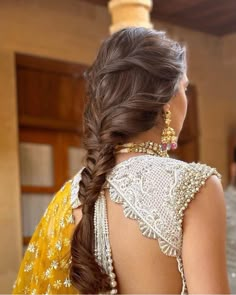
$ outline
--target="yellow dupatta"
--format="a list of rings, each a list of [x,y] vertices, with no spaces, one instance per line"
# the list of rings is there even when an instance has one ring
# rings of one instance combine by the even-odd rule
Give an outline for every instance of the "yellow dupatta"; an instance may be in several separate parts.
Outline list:
[[[78,174],[74,178],[77,182],[73,188],[73,180],[67,181],[60,191],[58,191],[50,203],[47,209],[35,230],[22,261],[16,281],[13,287],[13,294],[79,294],[78,290],[73,287],[69,278],[69,269],[71,261],[70,252],[71,239],[75,226],[72,211],[71,193],[77,194],[78,190]]]

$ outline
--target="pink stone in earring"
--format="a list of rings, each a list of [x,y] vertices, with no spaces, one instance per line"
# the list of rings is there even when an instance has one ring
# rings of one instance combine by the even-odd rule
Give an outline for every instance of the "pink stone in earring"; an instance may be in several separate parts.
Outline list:
[[[162,151],[165,151],[167,149],[167,145],[168,144],[164,143],[162,144],[161,145]]]
[[[172,143],[171,144],[171,149],[174,149],[172,150],[177,149],[177,144],[178,143],[174,142]]]

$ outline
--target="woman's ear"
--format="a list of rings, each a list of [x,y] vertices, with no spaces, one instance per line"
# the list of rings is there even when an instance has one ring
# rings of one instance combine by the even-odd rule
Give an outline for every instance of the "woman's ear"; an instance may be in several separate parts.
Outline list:
[[[164,105],[162,111],[162,112],[166,112],[170,110],[170,103],[168,103]]]

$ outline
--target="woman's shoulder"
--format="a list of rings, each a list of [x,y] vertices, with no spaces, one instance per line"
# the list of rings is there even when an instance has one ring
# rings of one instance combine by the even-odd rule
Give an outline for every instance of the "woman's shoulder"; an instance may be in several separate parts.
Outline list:
[[[202,191],[202,187],[206,187],[208,182],[210,186],[218,185],[222,185],[218,183],[220,183],[222,176],[215,167],[213,167],[204,163],[198,162],[190,162],[190,163],[179,160],[173,159],[169,159],[170,163],[173,163],[173,168],[174,166],[175,171],[174,175],[176,180],[174,188],[175,194],[177,197],[176,202],[177,200],[178,208],[180,213],[180,217],[182,217],[184,212],[188,206],[191,201],[196,197],[197,193]],[[216,177],[210,177],[214,175]]]

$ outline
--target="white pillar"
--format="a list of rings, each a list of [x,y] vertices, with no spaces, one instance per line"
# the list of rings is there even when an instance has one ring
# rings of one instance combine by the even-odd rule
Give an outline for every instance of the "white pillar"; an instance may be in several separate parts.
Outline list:
[[[112,24],[110,27],[110,32],[111,34],[123,28],[130,26],[139,26],[149,28],[154,28],[150,20],[150,14],[152,7],[152,0],[110,0],[108,4],[108,8],[111,14],[112,20]]]

